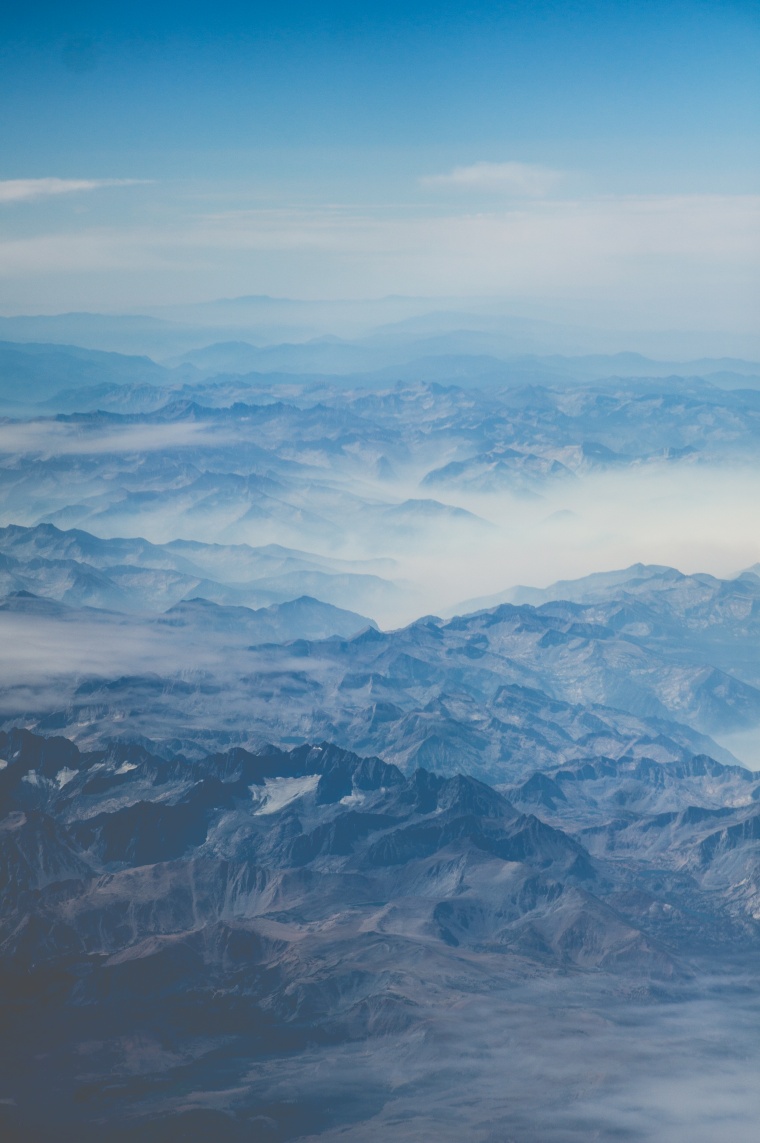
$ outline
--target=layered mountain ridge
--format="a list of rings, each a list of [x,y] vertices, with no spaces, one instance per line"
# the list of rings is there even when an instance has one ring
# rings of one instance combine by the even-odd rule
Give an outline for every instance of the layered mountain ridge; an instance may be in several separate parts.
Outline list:
[[[198,577],[182,579],[186,598],[159,596],[140,579],[155,573],[187,576],[187,567],[229,570],[298,563],[299,554],[101,539],[44,525],[35,529],[9,528],[0,535],[10,586],[30,583],[46,592],[42,599],[25,588],[7,595],[0,608],[0,625],[7,635],[6,725],[22,717],[29,728],[66,730],[89,748],[124,733],[198,756],[211,747],[330,740],[356,752],[381,754],[407,772],[419,765],[446,772],[463,769],[498,785],[529,777],[533,770],[590,756],[651,756],[674,763],[693,753],[707,753],[727,763],[736,760],[711,737],[753,730],[760,722],[760,579],[750,571],[731,581],[655,567],[638,567],[532,594],[533,602],[505,603],[448,620],[428,616],[396,631],[379,631],[368,617],[305,597],[257,609],[209,600]],[[110,578],[131,575],[132,609],[121,611],[91,605],[113,597],[74,589],[91,574]],[[53,673],[58,681],[53,704],[41,678]],[[41,665],[35,648],[44,645],[48,654]],[[69,553],[63,574],[57,556]],[[576,599],[555,598],[560,589]]]

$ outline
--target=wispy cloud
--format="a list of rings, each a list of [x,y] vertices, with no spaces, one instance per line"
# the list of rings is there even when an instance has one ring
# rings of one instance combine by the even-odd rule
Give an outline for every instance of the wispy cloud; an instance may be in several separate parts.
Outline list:
[[[70,193],[95,190],[106,187],[141,185],[148,180],[128,179],[65,179],[53,177],[26,179],[0,180],[0,203],[15,202]]]
[[[476,191],[499,192],[525,197],[542,197],[550,192],[563,178],[563,172],[540,166],[513,161],[497,163],[484,161],[467,166],[456,167],[447,173],[423,177],[420,181],[424,186]]]

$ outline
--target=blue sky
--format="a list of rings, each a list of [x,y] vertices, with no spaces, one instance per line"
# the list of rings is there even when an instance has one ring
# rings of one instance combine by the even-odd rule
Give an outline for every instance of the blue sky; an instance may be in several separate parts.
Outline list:
[[[0,159],[0,309],[16,310],[119,306],[243,291],[336,296],[346,293],[457,292],[569,301],[615,296],[618,312],[635,304],[645,318],[645,283],[656,276],[676,302],[672,321],[683,320],[694,306],[694,281],[701,285],[701,309],[725,311],[727,321],[750,320],[758,250],[756,197],[760,191],[760,4],[739,2],[638,3],[364,4],[44,4],[2,16]],[[579,287],[574,287],[571,264],[580,257]]]

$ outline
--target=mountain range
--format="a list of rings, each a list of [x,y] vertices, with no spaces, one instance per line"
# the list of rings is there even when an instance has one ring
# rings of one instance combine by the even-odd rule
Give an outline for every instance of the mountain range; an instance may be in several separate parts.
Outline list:
[[[634,1143],[750,1143],[756,1134],[760,832],[760,567],[755,536],[760,365],[738,358],[655,359],[557,328],[413,298],[336,306],[249,297],[140,315],[64,315],[1,319],[0,401],[0,1138],[11,1143],[313,1143],[429,1143],[572,1143],[623,1138]]]
[[[279,567],[282,595],[289,583],[285,569],[304,557],[296,553],[112,540],[43,525],[30,529],[9,526],[0,535],[4,577],[10,590],[0,608],[0,625],[5,631],[6,721],[22,716],[29,728],[65,730],[93,747],[121,732],[125,719],[130,733],[193,754],[213,743],[249,745],[330,740],[350,750],[380,754],[407,771],[419,764],[448,774],[461,768],[499,786],[547,765],[593,756],[652,756],[675,763],[696,752],[735,762],[719,742],[732,733],[751,730],[760,723],[759,576],[751,570],[731,580],[642,565],[535,593],[535,603],[506,603],[446,620],[430,615],[397,630],[381,631],[368,617],[304,596],[256,608],[216,600],[244,596],[242,581],[230,585],[198,576],[198,571],[235,564],[237,571]],[[249,598],[262,590],[256,579],[247,586]],[[55,697],[43,679],[56,677]],[[292,572],[294,588],[304,573]],[[121,597],[131,606],[118,611]]]
[[[292,749],[232,750],[193,760],[124,743],[82,753],[70,740],[13,730],[0,734],[0,882],[4,887],[0,925],[0,998],[14,1048],[2,1060],[7,1096],[0,1109],[10,1139],[21,1122],[38,1138],[74,1139],[121,1138],[288,1140],[312,1132],[338,1139],[341,1130],[382,1131],[381,1112],[396,1100],[386,1058],[423,1052],[424,1084],[436,1091],[435,1067],[453,1068],[444,1030],[447,1012],[465,1014],[488,997],[495,1008],[527,989],[562,978],[568,1003],[588,1005],[588,974],[619,1003],[631,985],[654,999],[687,997],[695,972],[722,971],[726,998],[756,948],[760,778],[700,755],[675,764],[645,758],[595,759],[533,775],[506,796],[470,776],[411,772],[322,743]],[[347,1048],[361,1056],[373,1079],[345,1103],[338,1062]],[[450,1077],[447,1096],[470,1138],[486,1138],[461,1079]],[[552,1130],[525,1139],[560,1139]],[[322,1076],[318,1098],[308,1076]]]

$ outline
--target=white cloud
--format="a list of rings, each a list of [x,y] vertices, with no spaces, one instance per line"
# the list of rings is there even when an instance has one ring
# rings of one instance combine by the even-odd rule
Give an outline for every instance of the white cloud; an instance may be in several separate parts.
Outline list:
[[[563,172],[541,166],[512,161],[499,163],[482,161],[468,166],[456,167],[448,173],[424,177],[420,181],[424,186],[456,189],[465,191],[488,192],[500,192],[530,198],[544,197],[563,179]]]
[[[127,186],[143,184],[147,180],[125,179],[65,179],[53,177],[26,179],[0,180],[0,203],[15,202],[70,193],[99,189],[104,187]]]

